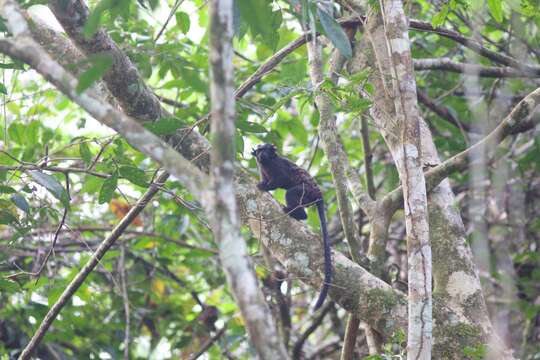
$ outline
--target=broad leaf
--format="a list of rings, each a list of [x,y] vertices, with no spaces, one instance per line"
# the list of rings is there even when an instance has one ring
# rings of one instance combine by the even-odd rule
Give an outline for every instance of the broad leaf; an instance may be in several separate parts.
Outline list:
[[[2,185],[0,185],[0,194],[9,194],[16,193],[16,190],[13,188],[8,186]]]
[[[134,184],[137,185],[144,187],[148,186],[148,182],[146,178],[146,175],[144,171],[136,167],[130,166],[123,166],[119,168],[119,174],[124,178],[128,180]]]
[[[259,124],[242,120],[237,120],[236,122],[236,126],[237,128],[246,132],[259,133],[264,133],[268,131],[265,127]]]
[[[20,288],[18,284],[16,282],[0,278],[0,288],[2,291],[3,292],[12,293],[17,292]]]
[[[435,28],[439,27],[444,24],[445,21],[449,11],[449,6],[446,4],[441,7],[440,11],[433,16],[431,23],[431,25]]]
[[[29,213],[30,207],[29,203],[27,201],[24,196],[23,196],[19,193],[14,193],[16,194],[12,194],[10,198],[11,200],[18,208],[27,213]]]
[[[175,118],[163,118],[153,123],[145,124],[145,128],[157,135],[169,135],[173,134],[180,128],[186,126],[186,123],[179,119]]]
[[[32,170],[27,172],[31,176],[35,182],[44,187],[57,199],[61,201],[66,207],[69,206],[69,200],[66,192],[64,188],[56,178],[52,176],[42,172],[36,170]]]
[[[89,69],[82,73],[79,77],[79,81],[76,89],[79,94],[88,88],[95,82],[101,78],[110,68],[113,62],[111,55],[104,53],[100,54],[95,54],[90,57],[89,61],[91,65]]]
[[[190,28],[190,19],[188,14],[184,12],[179,12],[175,14],[177,26],[183,34],[187,34]]]
[[[261,36],[263,43],[273,50],[276,48],[279,40],[279,35],[278,30],[282,22],[281,12],[277,11],[272,11],[272,3],[265,0],[238,0],[237,3],[239,7],[242,21],[247,22],[253,37]]]
[[[92,154],[87,143],[88,142],[81,142],[79,145],[79,152],[81,157],[87,166],[88,165],[92,162]]]
[[[98,202],[101,204],[110,202],[112,198],[117,187],[118,179],[118,173],[115,172],[115,173],[105,180],[102,185],[100,191],[98,199]]]
[[[11,225],[16,227],[19,223],[16,212],[12,205],[9,201],[2,199],[0,199],[0,224]]]
[[[487,1],[489,10],[491,14],[496,21],[500,23],[503,21],[503,17],[502,2],[501,0],[489,0]]]
[[[344,56],[348,59],[352,57],[352,50],[349,38],[347,36],[337,21],[330,15],[320,8],[317,8],[317,12],[321,25],[324,30],[325,34],[332,43],[340,52]]]

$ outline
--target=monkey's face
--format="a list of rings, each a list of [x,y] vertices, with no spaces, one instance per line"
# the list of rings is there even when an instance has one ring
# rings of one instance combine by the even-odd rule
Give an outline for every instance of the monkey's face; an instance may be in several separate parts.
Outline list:
[[[269,161],[277,157],[276,148],[273,144],[270,144],[266,143],[268,144],[263,144],[258,146],[257,148],[252,150],[251,154],[256,157],[258,162],[260,163],[264,163]]]

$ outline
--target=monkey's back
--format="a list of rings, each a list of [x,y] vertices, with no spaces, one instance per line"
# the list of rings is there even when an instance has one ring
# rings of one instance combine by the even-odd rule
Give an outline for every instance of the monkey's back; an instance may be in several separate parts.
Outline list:
[[[280,157],[281,161],[280,161],[282,169],[288,179],[287,183],[284,188],[287,189],[304,184],[306,193],[313,200],[322,198],[322,193],[318,185],[310,174],[305,170],[286,158]]]

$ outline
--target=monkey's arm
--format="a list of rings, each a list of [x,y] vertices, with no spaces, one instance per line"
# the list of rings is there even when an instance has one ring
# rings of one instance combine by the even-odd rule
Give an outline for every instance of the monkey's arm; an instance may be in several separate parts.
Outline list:
[[[264,178],[262,181],[257,184],[258,189],[262,191],[269,191],[277,189],[279,187],[277,183],[271,179],[266,180],[265,182]]]
[[[283,172],[279,166],[275,167],[270,167],[260,164],[259,165],[261,180],[257,186],[261,191],[269,191],[274,190],[278,188],[283,187]]]

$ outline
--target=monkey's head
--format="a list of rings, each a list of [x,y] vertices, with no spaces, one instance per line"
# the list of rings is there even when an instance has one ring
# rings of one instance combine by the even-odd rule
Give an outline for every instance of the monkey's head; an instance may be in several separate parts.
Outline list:
[[[275,145],[266,143],[266,144],[259,145],[258,147],[252,150],[251,154],[257,158],[258,162],[263,163],[264,163],[273,159],[278,156],[276,152],[276,147]]]

